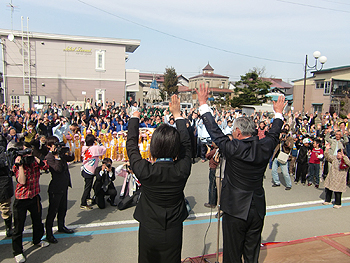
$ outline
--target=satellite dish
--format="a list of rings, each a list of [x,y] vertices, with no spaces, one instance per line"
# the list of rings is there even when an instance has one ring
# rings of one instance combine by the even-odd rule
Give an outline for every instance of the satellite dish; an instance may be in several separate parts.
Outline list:
[[[14,41],[14,36],[11,32],[8,36],[8,40],[12,42]]]

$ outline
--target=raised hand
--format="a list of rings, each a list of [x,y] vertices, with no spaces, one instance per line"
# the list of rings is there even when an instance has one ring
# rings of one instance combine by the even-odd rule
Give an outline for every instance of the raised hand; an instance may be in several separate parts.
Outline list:
[[[283,111],[285,107],[287,104],[287,102],[285,102],[285,97],[283,96],[279,96],[276,102],[274,100],[273,104],[273,108],[276,113],[283,113]]]
[[[171,102],[169,103],[169,107],[170,111],[173,115],[175,119],[179,117],[181,117],[180,102],[180,98],[175,94],[171,96]]]
[[[207,100],[208,100],[209,92],[208,84],[201,83],[200,86],[199,90],[195,89],[196,93],[197,93],[198,99],[200,106],[204,104],[206,104]]]

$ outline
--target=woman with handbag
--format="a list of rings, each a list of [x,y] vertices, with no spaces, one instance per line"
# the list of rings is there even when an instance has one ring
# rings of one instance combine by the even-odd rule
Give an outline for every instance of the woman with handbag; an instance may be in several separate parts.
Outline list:
[[[272,187],[278,187],[280,186],[280,182],[277,169],[281,166],[282,174],[283,174],[286,185],[285,190],[290,190],[292,186],[291,180],[290,177],[288,170],[288,161],[291,150],[293,147],[294,142],[292,137],[288,136],[288,131],[284,129],[282,130],[281,131],[280,138],[280,142],[276,147],[274,153],[272,157],[272,173],[273,183]]]

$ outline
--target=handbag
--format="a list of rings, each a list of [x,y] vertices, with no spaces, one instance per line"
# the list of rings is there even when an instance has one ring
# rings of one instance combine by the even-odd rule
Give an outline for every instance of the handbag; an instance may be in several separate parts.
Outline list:
[[[282,146],[278,155],[277,160],[280,164],[286,164],[288,160],[289,156],[289,154],[285,153],[282,151]]]

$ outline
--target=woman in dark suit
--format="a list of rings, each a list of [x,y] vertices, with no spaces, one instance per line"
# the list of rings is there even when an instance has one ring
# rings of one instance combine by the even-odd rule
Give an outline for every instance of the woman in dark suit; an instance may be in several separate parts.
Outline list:
[[[181,259],[183,221],[187,218],[188,214],[185,203],[183,190],[185,186],[191,170],[191,143],[189,134],[186,128],[185,120],[181,117],[180,104],[180,99],[174,94],[171,99],[170,110],[176,120],[176,129],[166,124],[160,125],[153,134],[150,146],[151,156],[157,160],[153,164],[141,158],[138,146],[139,132],[139,122],[140,112],[134,112],[132,117],[129,122],[128,135],[126,146],[130,162],[131,168],[141,183],[141,196],[134,213],[134,218],[140,222],[139,229],[139,252],[138,263],[156,262],[179,263]]]

